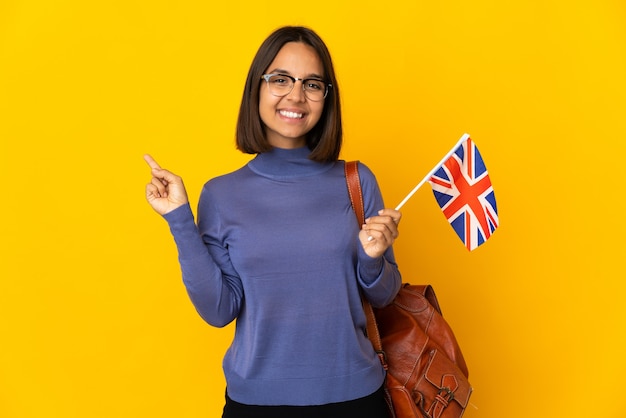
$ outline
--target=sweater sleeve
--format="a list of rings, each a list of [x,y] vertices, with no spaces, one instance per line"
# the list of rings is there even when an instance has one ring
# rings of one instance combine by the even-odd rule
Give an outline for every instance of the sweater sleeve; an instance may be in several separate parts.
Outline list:
[[[402,279],[394,256],[393,247],[388,248],[382,257],[374,258],[367,255],[359,241],[358,250],[358,260],[357,269],[358,279],[365,296],[374,307],[382,307],[390,304],[401,287]],[[363,194],[365,217],[375,216],[380,209],[385,208],[381,193],[375,177],[369,168],[363,164],[359,164],[359,171]]]
[[[201,317],[209,324],[219,327],[225,326],[237,317],[243,296],[243,292],[239,278],[222,270],[223,266],[227,265],[227,251],[222,248],[212,248],[212,245],[205,243],[194,221],[194,216],[188,203],[163,216],[169,225],[177,246],[184,285],[193,304]]]

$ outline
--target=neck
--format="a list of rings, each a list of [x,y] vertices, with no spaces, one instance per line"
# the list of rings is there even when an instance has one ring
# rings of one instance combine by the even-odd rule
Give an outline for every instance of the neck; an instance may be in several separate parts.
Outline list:
[[[311,151],[306,147],[300,147],[298,148],[276,148],[264,153],[258,154],[248,165],[252,170],[258,174],[270,177],[280,178],[304,176],[314,175],[322,172],[332,167],[333,163],[319,163],[312,160],[308,159]]]

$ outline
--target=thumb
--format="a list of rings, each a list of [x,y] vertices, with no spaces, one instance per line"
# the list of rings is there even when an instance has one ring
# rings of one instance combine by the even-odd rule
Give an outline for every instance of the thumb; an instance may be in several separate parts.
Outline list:
[[[154,177],[158,179],[166,185],[169,184],[177,184],[182,182],[179,177],[173,173],[165,169],[158,167],[154,167],[156,168],[152,168],[151,172]]]

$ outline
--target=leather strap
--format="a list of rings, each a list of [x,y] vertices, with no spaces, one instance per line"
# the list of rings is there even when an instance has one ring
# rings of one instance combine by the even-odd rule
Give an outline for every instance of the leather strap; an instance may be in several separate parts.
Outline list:
[[[345,162],[345,174],[350,200],[354,211],[357,217],[357,220],[360,228],[365,222],[365,218],[362,191],[358,170],[358,161],[351,161],[349,162]]]
[[[345,162],[345,174],[348,191],[352,207],[356,215],[360,228],[365,223],[365,216],[362,191],[358,170],[358,161]],[[386,358],[383,348],[373,308],[367,299],[361,294],[361,298],[367,322],[366,327],[367,335],[376,351],[385,370],[388,369]]]

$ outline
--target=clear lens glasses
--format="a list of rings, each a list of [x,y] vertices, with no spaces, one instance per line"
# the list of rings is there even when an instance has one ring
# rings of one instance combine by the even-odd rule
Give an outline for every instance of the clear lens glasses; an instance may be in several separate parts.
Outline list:
[[[329,87],[333,87],[320,79],[312,78],[302,79],[283,74],[266,74],[260,77],[266,81],[271,94],[278,97],[282,97],[288,95],[293,89],[296,81],[301,81],[303,90],[308,100],[315,101],[320,101],[324,100],[328,92]]]

